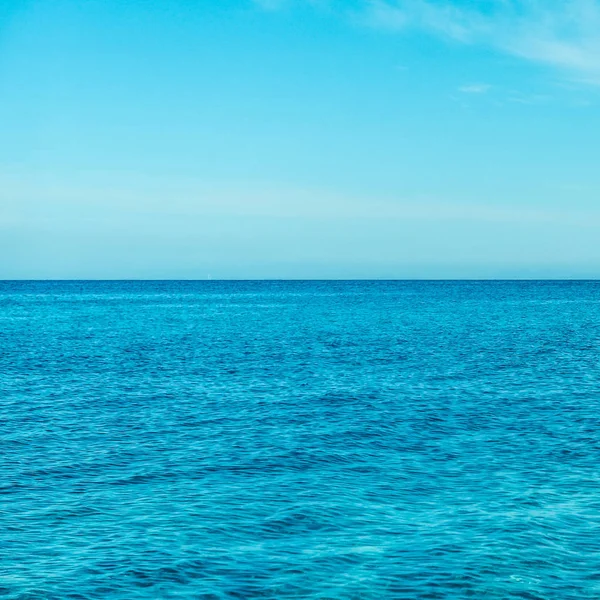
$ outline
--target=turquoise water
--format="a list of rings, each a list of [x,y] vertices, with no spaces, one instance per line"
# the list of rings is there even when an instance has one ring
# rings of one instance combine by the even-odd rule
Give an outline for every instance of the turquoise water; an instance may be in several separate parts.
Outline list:
[[[572,600],[600,596],[600,284],[591,282],[42,282],[0,283],[0,596],[13,599],[114,598],[317,598],[322,599],[507,598]]]

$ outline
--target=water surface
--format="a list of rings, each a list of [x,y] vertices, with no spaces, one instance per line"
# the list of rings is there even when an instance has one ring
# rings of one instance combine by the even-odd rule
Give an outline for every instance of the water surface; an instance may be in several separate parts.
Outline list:
[[[412,599],[416,598],[557,599],[600,598],[600,283],[586,282],[0,282],[0,596],[13,599],[114,598]]]

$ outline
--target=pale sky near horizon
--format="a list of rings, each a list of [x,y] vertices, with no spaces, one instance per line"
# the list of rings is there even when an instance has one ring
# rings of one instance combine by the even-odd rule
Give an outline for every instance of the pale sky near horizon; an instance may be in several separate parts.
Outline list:
[[[38,0],[4,1],[0,11],[0,279],[99,278],[596,278],[600,275],[600,0],[258,0]]]

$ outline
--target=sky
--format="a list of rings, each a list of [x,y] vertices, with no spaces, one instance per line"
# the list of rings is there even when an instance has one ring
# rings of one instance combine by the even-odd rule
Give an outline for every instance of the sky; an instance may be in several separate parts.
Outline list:
[[[300,279],[600,278],[600,0],[3,0],[0,13],[0,279]]]

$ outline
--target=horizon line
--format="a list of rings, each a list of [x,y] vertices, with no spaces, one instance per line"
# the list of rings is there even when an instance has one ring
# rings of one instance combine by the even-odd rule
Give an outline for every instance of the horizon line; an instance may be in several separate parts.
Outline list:
[[[558,282],[600,282],[600,277],[595,278],[246,278],[201,279],[183,278],[164,278],[160,279],[130,278],[124,278],[106,279],[102,278],[80,279],[61,278],[35,279],[0,279],[0,283],[109,283],[129,283],[138,282],[142,283],[175,282],[205,283],[246,282],[378,282]]]

